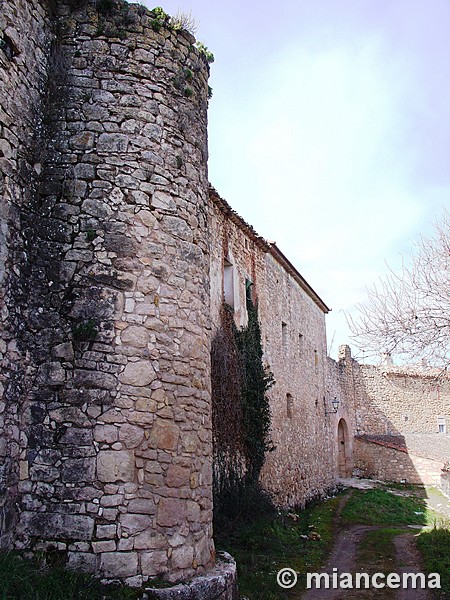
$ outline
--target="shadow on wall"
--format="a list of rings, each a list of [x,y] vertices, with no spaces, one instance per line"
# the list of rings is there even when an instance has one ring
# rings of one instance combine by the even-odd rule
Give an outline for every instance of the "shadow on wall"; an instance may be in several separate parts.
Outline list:
[[[376,366],[359,364],[351,357],[350,348],[343,346],[340,350],[339,360],[334,366],[338,387],[333,392],[342,396],[346,417],[337,422],[337,468],[339,477],[350,476],[350,465],[353,475],[363,477],[406,483],[434,485],[449,489],[449,472],[443,468],[450,455],[450,436],[445,432],[450,384],[449,378],[438,377],[433,370],[420,371],[388,365]]]

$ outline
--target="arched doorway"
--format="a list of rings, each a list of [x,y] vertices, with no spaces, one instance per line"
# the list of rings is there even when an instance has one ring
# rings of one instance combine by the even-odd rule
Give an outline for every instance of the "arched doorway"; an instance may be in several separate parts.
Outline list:
[[[352,472],[351,457],[351,451],[349,443],[348,428],[346,421],[341,417],[338,424],[338,476],[341,478],[346,478],[350,477]]]

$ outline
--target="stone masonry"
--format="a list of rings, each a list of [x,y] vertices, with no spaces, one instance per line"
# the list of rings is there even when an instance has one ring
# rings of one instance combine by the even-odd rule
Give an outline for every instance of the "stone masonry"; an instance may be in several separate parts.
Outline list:
[[[272,417],[272,441],[276,450],[268,453],[262,476],[262,482],[280,506],[302,506],[312,498],[323,495],[336,484],[335,466],[335,449],[333,434],[336,416],[325,413],[330,401],[326,378],[327,366],[325,328],[325,315],[329,309],[284,256],[275,244],[268,243],[234,212],[215,190],[211,190],[212,211],[211,230],[212,241],[211,264],[211,312],[213,332],[220,324],[220,309],[224,299],[234,310],[236,325],[246,325],[246,296],[249,284],[253,300],[258,302],[265,363],[274,375],[275,383],[269,392]]]
[[[2,541],[8,547],[14,535],[17,549],[53,549],[66,556],[69,564],[137,585],[156,574],[179,580],[203,571],[215,562],[212,539],[210,386],[209,377],[209,249],[206,236],[208,191],[206,126],[208,63],[189,34],[155,26],[154,16],[141,6],[122,3],[68,2],[53,7],[44,2],[3,2],[1,63],[2,157],[2,259],[4,331],[2,335],[4,401],[1,406],[5,425],[2,453],[9,456],[2,466]]]
[[[326,356],[325,320],[328,307],[273,242],[266,242],[207,183],[208,61],[189,33],[169,27],[165,15],[117,0],[0,0],[0,508],[0,548],[58,553],[69,565],[138,586],[159,575],[174,583],[202,574],[196,583],[184,586],[184,595],[204,586],[215,563],[212,523],[211,341],[220,324],[222,302],[232,306],[237,327],[246,325],[246,296],[258,302],[265,363],[276,379],[270,393],[273,451],[268,454],[261,480],[280,507],[303,506],[309,499],[323,496],[354,469],[376,476],[425,480],[421,469],[437,482],[440,467],[449,456],[450,396],[449,378],[433,371],[357,364],[347,346],[341,347],[337,363]],[[426,434],[439,454],[419,451],[411,458],[406,450],[387,445],[386,435],[407,440],[412,434],[423,447]],[[212,579],[225,592],[210,597],[233,597],[235,570],[218,565]],[[448,488],[448,468],[440,478]],[[335,412],[331,401],[340,400]]]

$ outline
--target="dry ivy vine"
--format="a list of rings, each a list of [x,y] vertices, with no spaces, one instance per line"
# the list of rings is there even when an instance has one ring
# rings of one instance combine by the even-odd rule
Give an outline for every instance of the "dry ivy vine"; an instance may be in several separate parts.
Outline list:
[[[224,303],[221,313],[221,327],[213,340],[211,356],[212,368],[212,403],[214,458],[214,478],[213,483],[215,522],[224,518],[249,518],[257,511],[266,510],[271,507],[270,499],[259,483],[259,477],[264,463],[266,452],[274,449],[270,439],[271,417],[267,392],[273,383],[273,375],[264,368],[262,358],[263,354],[257,306],[249,299],[247,303],[248,325],[238,330],[235,324],[232,309]]]

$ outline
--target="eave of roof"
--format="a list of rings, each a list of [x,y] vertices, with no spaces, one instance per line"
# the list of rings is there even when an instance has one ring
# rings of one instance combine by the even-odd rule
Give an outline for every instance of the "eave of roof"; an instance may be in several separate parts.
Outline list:
[[[253,227],[246,222],[218,193],[213,186],[210,185],[209,192],[210,199],[217,208],[231,221],[235,224],[260,248],[266,252],[271,254],[276,261],[289,273],[298,284],[326,315],[331,310],[281,251],[275,243],[266,241],[263,237],[258,234]]]

